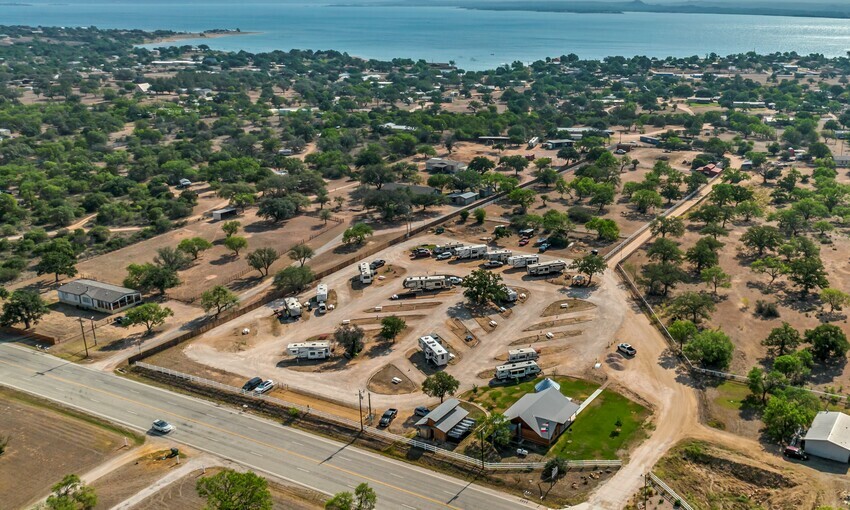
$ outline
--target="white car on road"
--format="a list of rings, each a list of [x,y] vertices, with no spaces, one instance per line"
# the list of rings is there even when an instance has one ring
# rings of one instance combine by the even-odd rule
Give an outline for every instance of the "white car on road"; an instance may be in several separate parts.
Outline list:
[[[174,430],[174,426],[167,422],[163,420],[158,419],[153,422],[152,427],[153,431],[163,434],[167,434]]]
[[[254,389],[254,393],[261,394],[266,393],[275,387],[275,382],[272,380],[266,380]]]

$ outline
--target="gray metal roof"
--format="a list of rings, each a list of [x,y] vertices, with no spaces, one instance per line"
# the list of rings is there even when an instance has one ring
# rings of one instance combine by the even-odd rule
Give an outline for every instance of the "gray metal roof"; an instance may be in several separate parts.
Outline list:
[[[92,280],[84,279],[79,279],[61,286],[58,290],[65,293],[80,296],[85,295],[97,300],[113,303],[119,300],[123,297],[128,295],[139,294],[139,291]]]
[[[527,426],[531,427],[538,436],[545,439],[551,439],[557,424],[566,424],[580,407],[563,395],[555,387],[550,387],[538,393],[528,393],[521,398],[504,413],[509,420],[520,418]]]
[[[807,432],[804,439],[807,441],[813,440],[826,441],[837,445],[847,450],[850,450],[850,416],[840,412],[821,411],[816,415],[811,426]]]
[[[470,413],[461,407],[458,399],[453,398],[444,402],[418,421],[415,425],[427,425],[430,421],[434,423],[434,427],[444,432],[447,432],[466,417]]]

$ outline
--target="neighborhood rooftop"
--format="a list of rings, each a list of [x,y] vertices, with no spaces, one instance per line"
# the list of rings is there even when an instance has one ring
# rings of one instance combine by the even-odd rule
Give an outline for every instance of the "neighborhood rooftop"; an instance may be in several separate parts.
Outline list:
[[[137,294],[139,291],[105,283],[87,279],[80,279],[60,286],[59,291],[69,294],[78,295],[86,295],[94,299],[107,302],[114,302],[129,294]]]

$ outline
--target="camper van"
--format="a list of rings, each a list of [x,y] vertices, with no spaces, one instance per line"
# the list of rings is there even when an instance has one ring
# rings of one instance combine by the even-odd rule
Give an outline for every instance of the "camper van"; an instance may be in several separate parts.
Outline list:
[[[287,350],[289,354],[299,359],[327,359],[330,355],[329,342],[325,341],[293,343],[287,346]]]
[[[288,316],[295,318],[302,316],[302,308],[300,302],[296,298],[292,297],[287,297],[284,301],[284,305]]]
[[[360,278],[360,282],[364,284],[368,284],[372,283],[373,277],[373,271],[368,262],[364,262],[359,265]]]
[[[487,245],[472,245],[456,249],[456,255],[458,259],[469,259],[480,258],[484,256],[487,252]]]
[[[427,361],[433,362],[436,366],[444,366],[448,364],[450,356],[447,350],[434,337],[430,336],[424,336],[419,338],[419,346],[423,353]]]
[[[487,260],[494,260],[502,262],[507,262],[510,257],[511,257],[512,253],[510,250],[494,250],[486,253],[485,256]]]
[[[520,268],[525,267],[531,264],[537,264],[539,261],[539,255],[518,255],[507,258],[508,265],[516,268]]]
[[[536,362],[536,361],[531,360],[512,363],[509,363],[496,367],[496,372],[495,376],[497,380],[503,380],[523,378],[529,375],[534,375],[540,373],[540,369]]]
[[[530,275],[543,275],[562,272],[567,268],[566,262],[560,260],[546,263],[530,264],[527,267],[527,273]]]
[[[531,348],[520,348],[522,349],[510,350],[509,351],[507,362],[512,363],[531,360],[538,360],[539,355],[535,349]]]
[[[457,242],[451,242],[444,245],[438,245],[433,248],[433,253],[438,255],[445,252],[454,253],[458,249],[464,247],[463,243]]]
[[[447,276],[439,275],[441,276],[431,276],[409,277],[405,278],[403,282],[404,288],[414,290],[430,290],[447,289],[452,287],[452,283]]]
[[[509,302],[513,302],[517,301],[518,297],[518,293],[515,290],[508,287],[504,287],[505,295],[505,300]]]
[[[318,303],[322,303],[327,301],[328,297],[328,286],[325,284],[319,284],[317,287],[317,294],[316,299]]]

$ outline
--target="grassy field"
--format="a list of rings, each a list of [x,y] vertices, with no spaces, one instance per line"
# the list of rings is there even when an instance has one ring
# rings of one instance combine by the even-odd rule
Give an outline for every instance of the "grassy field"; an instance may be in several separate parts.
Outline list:
[[[615,392],[606,389],[582,413],[573,425],[564,433],[550,450],[548,455],[555,455],[571,459],[616,459],[618,451],[627,447],[634,441],[642,437],[643,431],[642,424],[650,414],[647,409]],[[510,386],[478,388],[477,392],[469,391],[460,398],[477,403],[492,412],[503,412],[525,394],[534,391],[534,385],[541,380],[537,379]],[[600,386],[592,382],[566,377],[554,377],[561,386],[560,393],[582,402]]]
[[[737,411],[741,409],[744,402],[751,393],[747,386],[741,383],[729,381],[725,381],[716,387],[717,395],[714,400],[715,404],[723,408]]]

